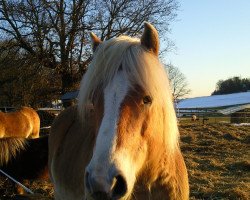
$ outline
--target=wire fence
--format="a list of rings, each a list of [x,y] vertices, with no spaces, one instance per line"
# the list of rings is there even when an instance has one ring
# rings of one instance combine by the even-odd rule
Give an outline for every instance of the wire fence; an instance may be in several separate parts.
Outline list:
[[[246,109],[241,111],[236,112],[226,115],[221,114],[218,109],[181,109],[177,110],[177,115],[179,122],[183,123],[187,123],[192,122],[203,124],[210,123],[237,123],[235,124],[242,123],[250,123],[250,109]]]

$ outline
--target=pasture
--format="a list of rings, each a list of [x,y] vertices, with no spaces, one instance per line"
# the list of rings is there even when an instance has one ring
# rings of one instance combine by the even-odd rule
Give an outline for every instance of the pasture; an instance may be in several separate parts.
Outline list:
[[[237,199],[247,200],[250,195],[250,163],[249,158],[250,126],[236,126],[228,124],[212,124],[202,125],[198,123],[186,123],[179,125],[181,136],[181,148],[186,162],[189,175],[190,189],[190,199],[192,200],[205,199],[203,200],[226,199],[234,200]],[[43,197],[33,196],[35,197],[16,196],[13,184],[6,178],[0,175],[0,199],[20,200],[23,199],[53,199],[53,186],[47,181],[28,181],[24,184],[37,194],[41,195]]]

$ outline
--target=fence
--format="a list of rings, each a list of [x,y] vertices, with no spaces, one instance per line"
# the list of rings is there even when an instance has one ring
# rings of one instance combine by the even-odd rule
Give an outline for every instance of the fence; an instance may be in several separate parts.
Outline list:
[[[55,118],[61,111],[61,109],[47,108],[39,108],[37,111],[38,114],[40,118],[40,135],[45,135],[49,133],[50,129],[51,126]]]
[[[226,115],[221,114],[218,109],[204,109],[198,108],[200,109],[177,109],[177,111],[176,111],[179,122],[183,123],[187,123],[192,121],[198,123],[206,124],[207,123],[250,123],[250,109],[247,109],[239,111]],[[194,115],[196,116],[196,120],[194,120]]]

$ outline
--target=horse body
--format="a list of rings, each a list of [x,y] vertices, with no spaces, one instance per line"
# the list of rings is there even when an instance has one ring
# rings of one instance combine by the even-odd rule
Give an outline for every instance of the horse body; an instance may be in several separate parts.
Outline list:
[[[33,138],[37,138],[39,137],[40,123],[40,119],[36,111],[31,108],[27,107],[22,107],[21,109],[15,112],[6,113],[0,112],[0,138],[13,137],[17,137],[22,138],[20,137],[26,138],[30,137]]]
[[[133,199],[170,199],[183,200],[188,199],[189,191],[187,172],[184,161],[179,148],[179,134],[167,76],[157,57],[159,48],[158,34],[152,25],[146,23],[144,33],[140,41],[126,37],[121,37],[104,42],[98,47],[99,39],[92,33],[93,45],[97,49],[92,62],[81,84],[78,108],[73,107],[61,113],[52,126],[49,142],[49,164],[50,174],[55,190],[56,199],[64,200],[75,199],[100,200],[110,199],[114,200]],[[93,106],[89,106],[90,101]]]

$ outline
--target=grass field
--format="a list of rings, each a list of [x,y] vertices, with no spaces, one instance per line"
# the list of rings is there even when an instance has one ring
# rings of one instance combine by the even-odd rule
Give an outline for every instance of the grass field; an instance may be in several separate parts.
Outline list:
[[[249,146],[250,142],[250,126],[236,126],[228,124],[211,124],[203,125],[199,123],[186,123],[184,124],[180,124],[181,142],[181,148],[184,155],[188,170],[190,185],[190,199],[193,200],[201,199],[208,200],[214,200],[225,199],[236,200],[240,199],[245,200],[249,199],[250,195],[250,150]],[[26,185],[37,194],[43,195],[41,197],[35,196],[31,197],[17,196],[15,194],[15,189],[10,181],[4,177],[0,177],[0,200],[11,199],[11,200],[34,199],[53,199],[53,187],[49,182],[43,181],[31,181],[26,183]]]
[[[180,125],[181,141],[181,147],[184,154],[189,174],[191,194],[189,199],[231,199],[233,200],[238,199],[247,200],[250,196],[250,160],[249,162],[250,154],[249,150],[250,136],[250,126],[237,126],[226,124],[210,124],[206,125],[185,124]]]

